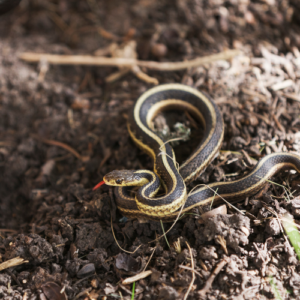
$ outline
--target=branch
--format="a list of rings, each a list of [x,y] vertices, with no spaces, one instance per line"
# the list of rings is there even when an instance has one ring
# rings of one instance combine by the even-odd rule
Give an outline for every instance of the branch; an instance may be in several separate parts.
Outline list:
[[[143,67],[154,70],[163,71],[171,71],[182,70],[187,68],[196,67],[205,64],[220,60],[228,60],[242,53],[238,50],[226,50],[226,51],[211,55],[197,58],[188,61],[176,62],[166,62],[144,61],[134,59],[101,57],[85,55],[62,55],[42,54],[25,52],[20,54],[19,57],[21,59],[28,62],[39,62],[45,60],[49,63],[53,64],[70,65],[81,65],[104,66],[114,66],[119,67],[126,66],[131,67],[136,66]]]

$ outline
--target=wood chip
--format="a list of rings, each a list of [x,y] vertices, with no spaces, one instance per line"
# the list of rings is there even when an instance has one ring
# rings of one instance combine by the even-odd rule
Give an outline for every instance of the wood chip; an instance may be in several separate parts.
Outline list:
[[[0,264],[0,271],[1,271],[8,268],[20,265],[26,263],[30,262],[27,260],[22,259],[24,258],[19,257],[15,257],[15,258],[8,260]]]
[[[293,81],[290,79],[283,81],[275,84],[270,87],[275,91],[279,90],[284,89],[286,88],[294,85],[294,81]]]
[[[134,276],[126,278],[127,279],[123,280],[122,284],[125,285],[130,284],[134,282],[147,277],[152,274],[152,271],[150,270],[146,271],[145,271],[138,274]]]

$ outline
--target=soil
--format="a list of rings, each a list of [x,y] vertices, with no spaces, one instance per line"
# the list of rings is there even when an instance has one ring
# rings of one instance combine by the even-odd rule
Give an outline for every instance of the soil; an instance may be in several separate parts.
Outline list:
[[[113,80],[111,75],[121,71],[115,67],[49,65],[46,60],[32,65],[19,59],[22,52],[115,56],[128,46],[132,55],[141,60],[168,61],[182,61],[237,48],[243,52],[229,61],[224,60],[179,71],[166,72],[141,70],[161,83],[178,82],[193,86],[211,95],[221,110],[225,125],[225,135],[220,155],[190,187],[216,181],[228,181],[242,177],[250,171],[260,157],[273,152],[300,152],[300,7],[297,0],[212,0],[110,1],[22,0],[19,6],[0,18],[0,264],[18,256],[25,260],[22,264],[3,269],[0,274],[0,299],[133,299],[150,299],[300,299],[300,265],[294,249],[282,229],[281,217],[289,212],[298,224],[300,220],[300,176],[292,171],[279,172],[266,186],[263,191],[232,206],[227,205],[227,212],[214,212],[206,218],[200,216],[203,212],[211,210],[210,206],[195,211],[177,222],[166,236],[158,239],[173,224],[124,219],[114,204],[111,189],[106,186],[92,190],[105,174],[116,169],[152,169],[152,161],[134,145],[127,132],[126,119],[137,97],[153,85],[135,76],[134,72],[125,72]],[[187,143],[181,142],[175,149],[179,163],[184,160],[199,133],[190,117],[179,115],[180,121],[191,130],[192,138]],[[123,280],[150,270],[145,278],[136,279],[134,285]],[[160,116],[162,125],[173,123],[173,114]]]

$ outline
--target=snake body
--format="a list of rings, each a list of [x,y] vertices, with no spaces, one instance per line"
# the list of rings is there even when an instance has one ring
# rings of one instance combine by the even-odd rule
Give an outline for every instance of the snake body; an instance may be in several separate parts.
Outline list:
[[[230,182],[217,182],[198,188],[187,195],[186,185],[199,176],[219,152],[224,134],[224,127],[221,113],[216,105],[209,96],[191,87],[179,84],[166,84],[152,88],[139,97],[128,119],[128,130],[131,137],[138,146],[153,158],[154,166],[154,172],[147,170],[140,170],[136,171],[126,170],[114,171],[105,175],[103,179],[106,184],[116,186],[115,191],[117,206],[124,215],[133,218],[138,218],[168,221],[175,219],[180,209],[184,213],[195,207],[211,203],[212,199],[217,204],[222,197],[228,200],[234,200],[255,194],[263,187],[269,178],[282,169],[296,169],[300,174],[300,156],[292,153],[277,153],[268,155],[261,159],[253,170],[244,178]],[[204,128],[204,134],[196,149],[184,163],[178,168],[172,147],[154,132],[152,122],[159,112],[170,109],[188,111],[192,116],[201,122]],[[128,186],[140,186],[135,197],[131,196]],[[160,188],[161,182],[166,192],[163,196],[155,197]]]

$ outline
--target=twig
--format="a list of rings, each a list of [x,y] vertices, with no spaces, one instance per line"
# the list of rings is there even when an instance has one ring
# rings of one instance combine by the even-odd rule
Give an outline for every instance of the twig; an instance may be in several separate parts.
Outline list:
[[[186,200],[181,206],[181,208],[177,215],[176,219],[174,221],[169,229],[162,235],[156,238],[156,239],[149,242],[148,243],[156,242],[157,241],[161,238],[169,233],[173,228],[179,219],[180,219],[182,211],[184,207]]]
[[[45,60],[50,64],[73,65],[82,65],[105,66],[114,66],[118,67],[123,66],[136,66],[143,67],[154,70],[163,71],[171,71],[182,70],[187,68],[196,67],[205,64],[220,60],[228,60],[242,53],[238,50],[228,50],[220,53],[202,57],[199,57],[192,60],[187,61],[175,62],[166,62],[144,61],[133,59],[119,58],[97,57],[86,55],[62,55],[42,54],[25,52],[20,54],[19,57],[21,59],[28,62],[38,62],[41,60]]]
[[[186,242],[187,247],[188,247],[191,259],[191,267],[193,271],[192,272],[192,279],[189,286],[187,291],[183,299],[184,300],[186,300],[191,290],[195,280],[194,263],[192,251],[188,243]]]
[[[258,253],[258,254],[264,263],[265,265],[266,263],[266,262],[262,254],[261,253],[261,252],[256,243],[253,243],[253,244],[256,249]]]
[[[236,207],[229,202],[219,194],[214,189],[208,185],[204,184],[199,184],[194,187],[193,188],[189,193],[188,196],[192,195],[195,190],[198,186],[204,186],[208,188],[215,193],[215,195],[219,196],[219,198],[223,200],[226,204],[237,211],[241,214],[244,215],[244,213]]]
[[[68,145],[64,143],[58,141],[46,139],[44,139],[35,135],[33,135],[34,138],[41,141],[46,144],[60,147],[68,151],[74,155],[74,156],[83,161],[85,161],[89,160],[89,157],[85,157],[80,155],[77,151]]]
[[[4,229],[0,228],[0,232],[6,232],[17,233],[17,231],[16,230],[3,228]]]
[[[123,76],[130,72],[130,69],[129,68],[125,68],[123,69],[111,74],[105,78],[105,81],[108,83],[114,82],[116,81]]]
[[[230,259],[229,257],[225,257],[216,267],[206,282],[203,288],[199,291],[198,290],[198,295],[201,297],[205,297],[206,294],[209,290],[210,289],[215,278],[219,273],[224,266],[230,261]]]
[[[145,271],[148,266],[148,265],[150,262],[157,247],[158,246],[155,246],[148,261],[145,266],[143,270],[143,273]]]
[[[203,278],[203,275],[197,271],[189,267],[181,265],[179,265],[180,268],[192,271],[193,272],[201,278]]]
[[[155,78],[150,76],[143,72],[142,71],[139,66],[135,65],[133,67],[132,65],[131,71],[140,79],[146,82],[151,84],[158,85],[159,83],[159,81]]]
[[[134,254],[142,245],[142,244],[140,245],[132,252],[126,250],[121,247],[116,238],[113,227],[112,216],[111,219],[111,228],[113,235],[113,236],[118,247],[123,251],[129,254]]]
[[[160,220],[161,225],[163,233],[164,234],[165,240],[170,250],[170,246],[165,232],[162,220]]]

